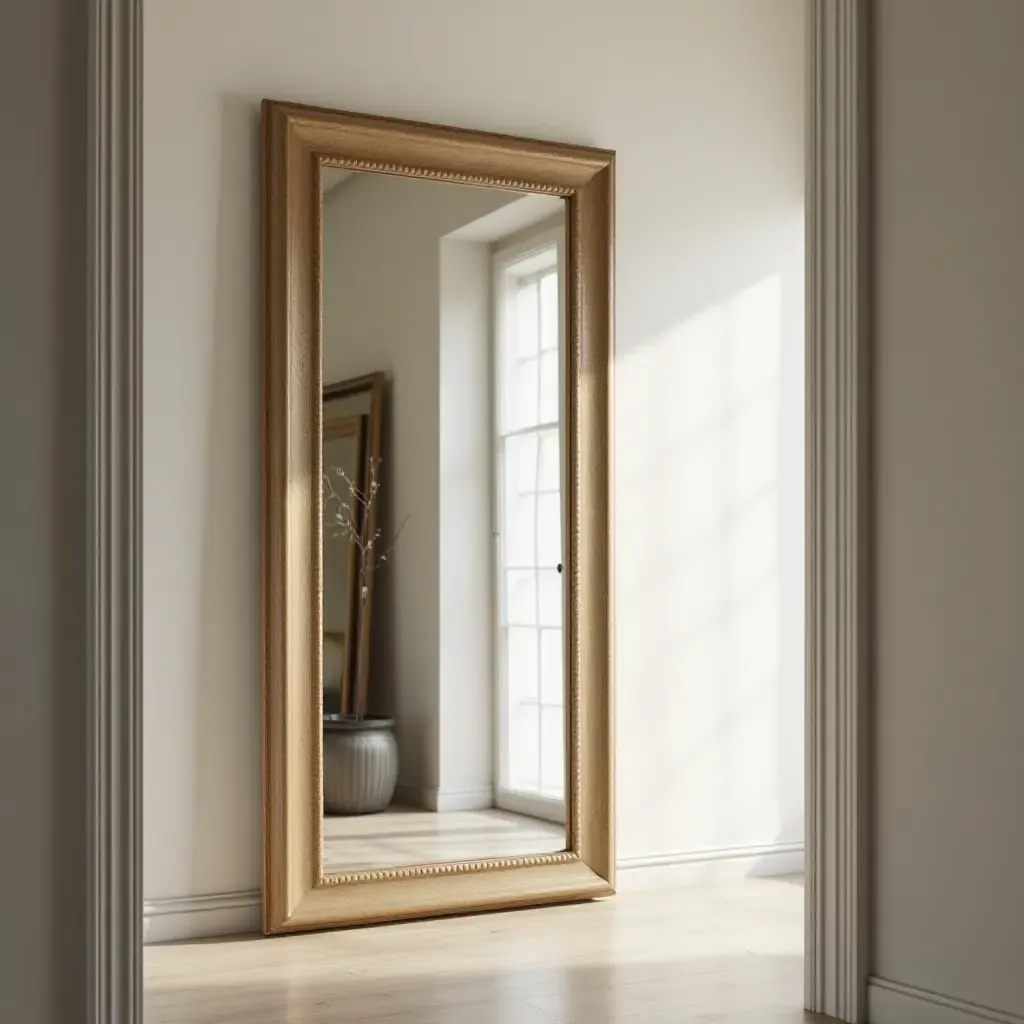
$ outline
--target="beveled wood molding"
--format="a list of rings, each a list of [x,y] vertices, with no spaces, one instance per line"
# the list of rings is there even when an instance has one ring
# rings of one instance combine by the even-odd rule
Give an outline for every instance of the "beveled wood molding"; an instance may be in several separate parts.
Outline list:
[[[88,707],[87,910],[87,1000],[85,1018],[92,1024],[142,1024],[141,697],[141,226],[142,0],[91,0],[89,6],[88,243],[87,410]]]
[[[868,736],[870,536],[869,531],[869,143],[869,0],[808,0],[807,347],[807,637],[806,742],[807,746],[805,1007],[855,1024],[865,1019],[868,958]]]
[[[263,928],[268,934],[582,899],[612,894],[614,884],[611,569],[611,398],[614,154],[601,150],[274,102],[263,101],[263,536],[264,708],[263,731]],[[568,562],[567,671],[570,764],[567,791],[568,850],[561,853],[389,869],[324,877],[322,859],[322,738],[319,646],[311,642],[322,625],[322,585],[317,554],[322,539],[321,415],[320,264],[320,173],[323,165],[559,195],[568,201],[567,290],[567,392]]]

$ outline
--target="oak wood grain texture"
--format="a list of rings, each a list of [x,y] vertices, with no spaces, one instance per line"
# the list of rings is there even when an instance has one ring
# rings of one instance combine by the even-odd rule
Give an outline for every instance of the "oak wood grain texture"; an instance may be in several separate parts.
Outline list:
[[[318,154],[329,166],[436,179],[446,181],[569,196],[584,187],[615,159],[612,151],[437,125],[265,100],[264,111],[272,110],[283,116],[310,151]]]
[[[333,440],[351,437],[359,437],[362,426],[362,417],[356,416],[348,416],[346,417],[336,417],[325,421],[324,428],[324,440]]]
[[[393,1024],[608,1024],[678,1024],[689,1021],[722,1024],[800,1024],[824,1020],[801,1011],[802,891],[796,879],[765,879],[678,890],[623,894],[614,900],[533,911],[435,920],[267,941],[248,937],[146,948],[146,1024],[283,1024],[294,1021]]]
[[[265,928],[281,917],[286,918],[318,881],[319,813],[311,819],[311,809],[320,803],[315,787],[315,751],[322,739],[310,727],[314,705],[314,684],[320,677],[318,632],[309,598],[310,582],[320,563],[313,550],[313,467],[319,463],[321,406],[309,340],[313,274],[306,267],[302,245],[310,242],[313,189],[300,187],[297,178],[309,166],[302,149],[281,118],[264,118],[262,157],[263,322],[262,551],[262,605],[264,629],[263,729],[263,911]],[[289,230],[293,224],[306,224],[305,231]],[[295,336],[307,338],[306,345],[292,343]]]
[[[263,622],[264,642],[263,835],[263,929],[272,933],[594,898],[614,892],[611,598],[611,385],[614,153],[602,150],[263,101]],[[323,165],[560,195],[568,200],[569,301],[567,329],[568,569],[569,849],[560,853],[392,869],[324,877],[322,860],[321,659],[322,578],[320,556],[322,531],[321,454],[320,178]]]

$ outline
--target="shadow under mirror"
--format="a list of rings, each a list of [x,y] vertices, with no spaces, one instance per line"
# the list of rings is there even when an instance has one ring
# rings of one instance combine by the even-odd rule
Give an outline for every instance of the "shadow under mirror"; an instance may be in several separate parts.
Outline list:
[[[566,850],[567,737],[564,575],[564,202],[558,197],[322,167],[323,582],[323,874],[327,876],[443,862],[475,861]]]

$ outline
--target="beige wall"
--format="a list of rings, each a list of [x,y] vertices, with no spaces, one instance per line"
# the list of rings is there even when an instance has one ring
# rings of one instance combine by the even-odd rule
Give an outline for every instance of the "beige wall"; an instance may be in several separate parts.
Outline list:
[[[617,837],[623,884],[648,872],[636,866],[698,858],[708,851],[754,850],[742,871],[795,863],[763,851],[792,851],[802,840],[803,0],[526,0],[510,5],[464,0],[370,3],[360,0],[147,0],[145,27],[145,624],[145,892],[149,899],[254,889],[259,880],[258,327],[258,103],[267,96],[617,149],[616,492]]]
[[[1024,4],[1014,0],[897,0],[876,4],[876,366],[876,592],[874,935],[873,971],[886,978],[1015,1013],[1024,1013],[1024,900],[1022,779],[1024,775],[1024,450],[1024,59]]]
[[[85,463],[85,231],[86,5],[70,0],[37,0],[0,6],[0,95],[4,96],[4,138],[0,169],[0,458],[3,484],[0,527],[0,801],[4,816],[4,838],[0,848],[0,900],[6,924],[0,933],[0,1021],[66,1024],[84,1020],[85,742],[84,667]]]

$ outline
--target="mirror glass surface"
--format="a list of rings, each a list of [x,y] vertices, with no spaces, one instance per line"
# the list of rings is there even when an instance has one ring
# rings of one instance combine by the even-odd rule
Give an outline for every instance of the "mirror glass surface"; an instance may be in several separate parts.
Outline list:
[[[325,875],[550,853],[566,849],[567,736],[563,551],[565,532],[564,385],[564,201],[555,197],[326,167],[322,167],[323,587],[323,871]]]

